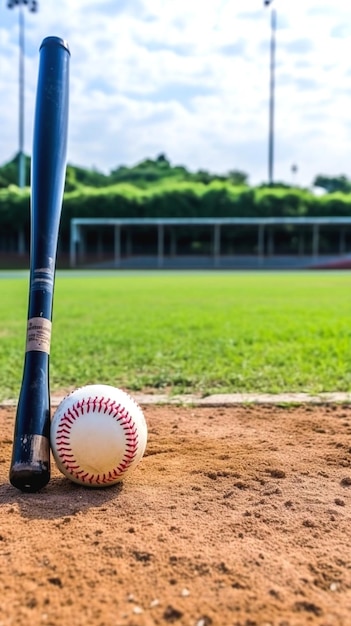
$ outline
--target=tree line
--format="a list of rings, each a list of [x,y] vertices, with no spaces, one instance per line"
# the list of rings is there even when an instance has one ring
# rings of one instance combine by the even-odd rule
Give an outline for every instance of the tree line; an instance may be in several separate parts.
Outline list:
[[[69,192],[85,187],[103,188],[123,183],[129,183],[139,188],[144,189],[158,183],[171,180],[175,182],[198,182],[207,185],[217,181],[226,182],[234,186],[249,186],[249,179],[248,174],[240,170],[234,169],[223,175],[209,172],[201,169],[196,172],[191,172],[185,167],[180,165],[172,166],[166,155],[160,154],[154,159],[147,158],[134,166],[130,167],[122,165],[106,174],[94,169],[88,169],[68,164],[67,169],[65,191]],[[311,187],[318,187],[329,193],[339,192],[344,193],[351,193],[351,180],[344,175],[336,176],[329,176],[319,173],[312,182]],[[12,160],[0,167],[0,189],[4,189],[17,184],[18,178],[18,154]],[[26,185],[30,186],[30,158],[25,156],[25,175]],[[276,188],[295,188],[295,186],[278,181],[272,186]],[[266,187],[263,183],[260,187]]]
[[[317,176],[315,182],[328,193],[319,197],[310,190],[281,184],[253,187],[249,185],[247,175],[239,171],[233,171],[224,176],[219,176],[202,171],[192,173],[182,166],[173,167],[164,155],[159,155],[155,160],[147,159],[133,167],[121,166],[108,175],[68,165],[60,232],[60,247],[65,251],[69,250],[70,224],[73,217],[114,217],[118,218],[169,217],[258,217],[351,216],[351,182],[344,176],[336,177]],[[30,188],[19,189],[15,182],[17,175],[17,163],[15,159],[0,169],[0,250],[18,250],[18,246],[28,249],[30,222]],[[30,163],[28,156],[26,162],[28,184]]]

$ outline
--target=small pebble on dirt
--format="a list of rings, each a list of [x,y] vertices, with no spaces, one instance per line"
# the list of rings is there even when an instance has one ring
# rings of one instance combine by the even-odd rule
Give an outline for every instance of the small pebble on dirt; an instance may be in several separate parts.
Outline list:
[[[133,613],[137,615],[142,614],[143,612],[143,611],[142,607],[138,606],[135,606],[133,609]]]
[[[177,609],[171,606],[168,606],[165,610],[163,616],[164,620],[168,622],[172,623],[180,619],[183,615],[183,613]]]
[[[341,485],[344,486],[351,486],[351,477],[347,476],[348,477],[344,477],[340,482]]]

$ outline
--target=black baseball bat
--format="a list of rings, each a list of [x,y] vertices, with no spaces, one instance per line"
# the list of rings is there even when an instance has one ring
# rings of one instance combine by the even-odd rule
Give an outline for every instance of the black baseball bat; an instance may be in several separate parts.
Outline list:
[[[31,169],[31,214],[30,267],[26,346],[22,380],[16,414],[10,476],[10,483],[23,492],[36,492],[46,485],[50,479],[50,410],[49,361],[51,337],[53,302],[58,237],[62,208],[66,169],[67,135],[68,128],[69,52],[68,44],[59,37],[46,37],[40,46],[39,69],[36,98]]]

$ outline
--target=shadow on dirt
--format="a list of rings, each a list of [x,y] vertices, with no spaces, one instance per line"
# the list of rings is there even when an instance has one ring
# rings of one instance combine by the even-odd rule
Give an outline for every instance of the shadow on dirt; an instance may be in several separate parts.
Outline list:
[[[99,508],[105,504],[117,499],[123,488],[123,482],[102,489],[82,487],[63,477],[52,478],[49,484],[38,493],[23,493],[14,488],[10,483],[0,484],[0,507],[2,508],[6,506],[11,513],[11,506],[18,508],[22,516],[29,519],[55,519],[74,516],[80,513],[83,513],[93,508]]]

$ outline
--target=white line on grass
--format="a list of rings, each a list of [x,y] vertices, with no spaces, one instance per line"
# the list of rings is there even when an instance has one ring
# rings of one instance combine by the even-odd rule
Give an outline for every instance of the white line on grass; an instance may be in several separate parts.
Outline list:
[[[351,392],[327,392],[313,395],[305,393],[260,394],[250,393],[222,394],[216,394],[203,397],[189,394],[185,395],[148,394],[138,393],[131,393],[136,402],[142,405],[154,405],[159,404],[200,406],[212,407],[251,404],[269,404],[276,405],[293,404],[297,405],[306,404],[351,404]],[[5,407],[11,407],[16,406],[18,400],[12,399],[1,401],[0,406]],[[64,396],[51,396],[51,403],[52,407],[57,407],[63,399]]]

